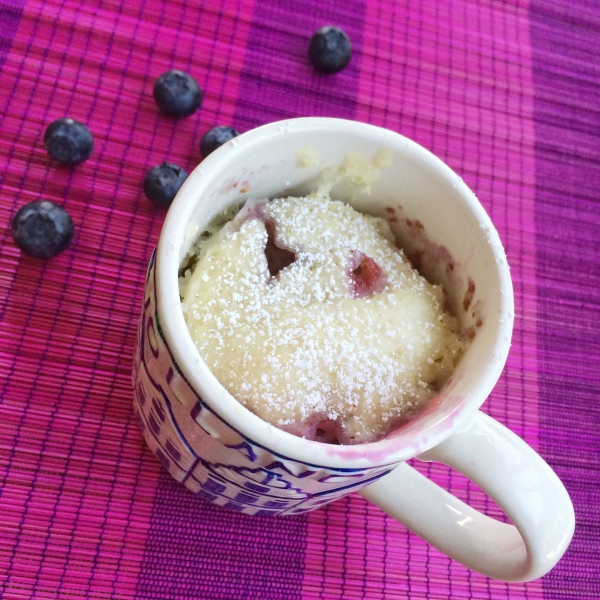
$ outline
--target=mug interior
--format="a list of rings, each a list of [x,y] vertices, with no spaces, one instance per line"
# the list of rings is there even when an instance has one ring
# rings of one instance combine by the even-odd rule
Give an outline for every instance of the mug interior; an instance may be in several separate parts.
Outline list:
[[[506,257],[497,233],[482,206],[460,178],[451,169],[419,145],[391,131],[356,122],[322,118],[300,118],[268,125],[239,136],[213,153],[195,169],[181,189],[167,215],[159,243],[156,268],[158,309],[164,333],[182,370],[206,403],[243,436],[293,459],[323,466],[357,468],[379,464],[391,464],[415,456],[442,441],[458,424],[481,405],[497,381],[508,355],[513,319],[513,295]],[[384,161],[368,191],[345,178],[332,187],[331,196],[371,215],[386,218],[400,245],[427,279],[445,287],[450,309],[474,338],[449,381],[414,420],[377,442],[344,447],[304,440],[269,425],[238,403],[217,381],[198,354],[186,326],[179,301],[178,270],[193,243],[215,216],[233,203],[243,202],[245,198],[269,198],[305,194],[315,190],[331,170],[344,162],[349,152],[373,161],[383,151]]]

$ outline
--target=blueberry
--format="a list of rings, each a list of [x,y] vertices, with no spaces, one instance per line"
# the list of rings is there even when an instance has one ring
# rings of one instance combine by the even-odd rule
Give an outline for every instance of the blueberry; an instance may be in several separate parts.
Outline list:
[[[315,32],[310,41],[309,46],[309,58],[315,69],[324,73],[335,73],[344,69],[350,61],[352,48],[350,40],[346,34],[339,28],[332,26],[326,26]]]
[[[239,135],[239,132],[230,126],[216,126],[205,133],[201,140],[200,149],[202,156],[205,157],[230,140]]]
[[[174,164],[163,162],[162,164],[154,167],[147,173],[144,179],[144,191],[148,199],[157,206],[164,208],[169,206],[187,177],[187,173],[180,167]]]
[[[62,118],[56,120],[48,126],[44,136],[44,144],[48,153],[52,158],[65,165],[72,166],[78,165],[86,160],[91,156],[94,144],[92,135],[87,126],[80,122],[69,118]]]
[[[171,70],[162,74],[154,84],[153,93],[154,98],[161,112],[168,116],[177,118],[186,117],[194,113],[200,106],[202,99],[202,92],[196,80],[188,74],[179,70]]]
[[[67,248],[73,239],[74,231],[73,221],[66,210],[52,202],[43,200],[31,202],[21,207],[12,220],[12,235],[15,242],[25,253],[35,257],[47,259],[55,256]]]

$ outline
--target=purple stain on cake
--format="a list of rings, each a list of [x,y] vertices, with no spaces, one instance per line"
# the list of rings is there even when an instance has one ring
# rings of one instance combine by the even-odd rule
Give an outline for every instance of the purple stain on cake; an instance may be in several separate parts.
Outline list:
[[[318,412],[298,422],[284,425],[280,425],[280,428],[287,432],[302,438],[323,443],[332,444],[351,444],[355,441],[348,436],[342,424],[339,419],[332,419],[322,412]]]
[[[350,256],[348,274],[350,278],[353,295],[357,298],[367,298],[383,291],[386,284],[386,279],[382,270],[375,260],[361,252],[353,251]]]

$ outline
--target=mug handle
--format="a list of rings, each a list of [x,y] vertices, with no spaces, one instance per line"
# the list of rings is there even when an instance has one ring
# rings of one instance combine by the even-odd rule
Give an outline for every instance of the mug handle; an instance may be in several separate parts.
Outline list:
[[[574,532],[575,520],[573,507],[567,491],[557,476],[541,457],[524,441],[498,422],[478,410],[467,424],[461,427],[442,443],[418,456],[419,460],[441,462],[459,471],[483,489],[500,507],[513,522],[514,526],[493,519],[472,508],[425,477],[404,462],[390,473],[359,491],[361,495],[445,554],[471,569],[494,579],[513,582],[537,579],[550,571],[566,551]]]

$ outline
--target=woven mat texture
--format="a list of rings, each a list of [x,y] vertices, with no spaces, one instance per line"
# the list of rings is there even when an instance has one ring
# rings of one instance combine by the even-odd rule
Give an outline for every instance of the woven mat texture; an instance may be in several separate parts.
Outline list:
[[[146,0],[0,0],[0,596],[3,600],[27,598],[270,599],[483,599],[600,598],[600,194],[600,7],[585,0],[344,0],[210,0],[193,2]],[[487,579],[455,564],[355,494],[305,516],[277,519],[246,516],[220,509],[192,495],[169,477],[146,447],[132,414],[131,361],[146,266],[166,214],[146,201],[140,185],[146,169],[167,159],[191,171],[199,162],[199,139],[212,125],[229,124],[242,131],[279,119],[307,115],[335,116],[373,123],[400,132],[430,149],[460,174],[486,207],[506,247],[516,293],[516,326],[507,368],[483,409],[526,439],[555,468],[573,497],[578,523],[574,541],[560,564],[544,579],[527,584],[505,584]],[[47,263],[23,255],[11,240],[10,221],[20,205],[44,197],[68,208],[77,228],[73,245]],[[200,111],[181,122],[159,116],[151,94],[155,78],[170,67],[193,73],[206,95]],[[44,129],[63,115],[87,122],[96,140],[90,160],[71,170],[52,164],[43,147]],[[307,62],[307,41],[314,30],[327,23],[343,27],[353,41],[353,58],[347,70],[333,76],[317,76]],[[440,464],[418,467],[461,498],[497,517],[501,514],[478,488]]]

